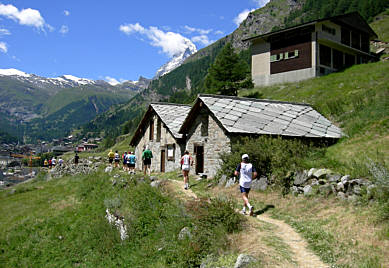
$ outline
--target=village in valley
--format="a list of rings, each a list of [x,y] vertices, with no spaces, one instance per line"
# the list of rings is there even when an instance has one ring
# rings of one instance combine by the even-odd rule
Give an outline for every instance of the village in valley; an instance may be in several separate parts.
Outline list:
[[[203,48],[198,50],[192,42],[200,42],[200,37],[184,38],[185,50],[169,52],[170,61],[162,66],[152,80],[140,76],[139,82],[108,77],[90,80],[68,75],[59,78],[45,96],[34,99],[33,90],[47,90],[42,78],[12,69],[0,70],[0,89],[12,93],[0,95],[0,115],[16,116],[8,121],[3,119],[0,131],[0,200],[0,262],[6,267],[28,266],[149,267],[388,267],[389,242],[388,101],[389,41],[388,37],[389,5],[381,0],[363,0],[363,4],[345,0],[342,4],[317,0],[270,0],[257,9],[247,10],[232,33],[212,42],[206,38],[212,31],[185,26],[175,33],[169,28],[165,37],[176,39],[183,34],[202,33]],[[149,28],[136,24],[121,24],[119,30],[128,37],[137,34],[140,43],[149,37],[151,46],[167,50],[158,40],[165,32],[153,26]],[[36,106],[24,108],[29,117],[19,117],[10,107],[24,104]],[[11,7],[0,3],[0,16],[17,20],[1,11]],[[0,25],[0,39],[12,34]],[[46,23],[39,31],[54,31]],[[63,16],[68,17],[71,13],[66,9]],[[62,38],[68,33],[62,27]]]

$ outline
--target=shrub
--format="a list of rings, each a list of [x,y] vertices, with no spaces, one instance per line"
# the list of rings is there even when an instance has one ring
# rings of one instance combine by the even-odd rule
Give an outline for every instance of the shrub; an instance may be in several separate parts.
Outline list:
[[[270,137],[262,136],[258,138],[244,138],[232,144],[232,152],[230,153],[221,155],[222,165],[218,175],[225,174],[232,174],[236,167],[241,161],[241,155],[246,153],[250,156],[250,161],[258,171],[258,175],[263,175],[268,176],[275,175],[278,177],[282,177],[289,171],[305,167],[304,161],[315,154],[318,148],[307,144],[300,140],[294,139],[283,139],[279,137],[274,138]],[[279,184],[282,182],[278,179],[279,180],[275,182]]]

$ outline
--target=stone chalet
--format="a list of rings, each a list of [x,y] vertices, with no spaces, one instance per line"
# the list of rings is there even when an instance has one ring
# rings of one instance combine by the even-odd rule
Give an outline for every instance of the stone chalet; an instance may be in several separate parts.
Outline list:
[[[377,35],[362,17],[356,12],[347,14],[313,21],[288,28],[253,37],[245,40],[251,42],[252,60],[252,77],[253,81],[256,86],[261,86],[287,82],[294,82],[323,75],[343,69],[355,64],[366,63],[377,59],[370,51],[370,41],[378,37]]]
[[[343,136],[342,131],[309,105],[305,104],[228,96],[200,94],[192,107],[168,104],[151,104],[131,141],[131,145],[136,146],[136,155],[139,160],[144,146],[150,144],[154,157],[151,168],[156,171],[170,171],[180,167],[179,161],[186,147],[193,156],[196,163],[190,173],[203,173],[211,177],[215,175],[220,165],[220,153],[231,152],[231,146],[239,137],[267,135],[273,136],[296,137],[305,139],[322,140],[333,142]],[[169,156],[169,145],[172,151],[170,154],[171,160],[165,161]],[[163,132],[158,125],[165,125]],[[157,124],[157,132],[153,126]]]
[[[152,170],[161,172],[170,171],[180,168],[180,159],[185,150],[185,142],[182,134],[178,133],[178,131],[191,108],[191,106],[186,105],[163,103],[151,103],[129,144],[135,147],[135,154],[137,158],[137,162],[136,167],[139,169],[143,168],[142,157],[142,153],[145,147],[149,146],[153,154],[153,157],[151,166]]]

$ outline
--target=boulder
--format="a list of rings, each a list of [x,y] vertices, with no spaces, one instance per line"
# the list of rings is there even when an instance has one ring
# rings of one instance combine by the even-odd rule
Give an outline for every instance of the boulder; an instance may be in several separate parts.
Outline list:
[[[310,185],[306,185],[303,189],[304,193],[304,196],[309,196],[313,194],[312,187]]]
[[[340,190],[340,192],[344,192],[345,191],[345,187],[343,183],[342,182],[338,182],[336,188],[336,189],[339,193]]]
[[[308,173],[308,172],[304,170],[305,171],[298,171],[295,173],[294,180],[293,184],[297,186],[303,185],[308,179],[309,178]]]
[[[234,268],[242,268],[247,267],[252,263],[256,261],[256,260],[253,256],[245,254],[240,254],[238,257],[234,266]]]
[[[343,176],[340,180],[344,185],[348,184],[348,183],[350,179],[350,175],[347,175]]]
[[[102,157],[101,156],[98,156],[94,157],[94,160],[97,161],[101,161],[102,159]]]
[[[331,194],[332,192],[332,188],[330,184],[327,184],[319,186],[319,192],[324,195],[327,196]]]
[[[338,192],[337,194],[337,198],[340,200],[345,201],[347,199],[345,193],[341,192]]]
[[[361,193],[361,187],[359,185],[355,185],[354,187],[353,185],[353,193],[356,195],[360,195]]]
[[[253,180],[251,185],[251,189],[256,190],[261,190],[263,191],[267,189],[268,184],[267,177],[263,176],[262,175],[259,179]]]
[[[235,178],[230,178],[227,182],[225,186],[225,188],[228,188],[234,185],[236,181]]]
[[[312,179],[310,186],[311,185],[312,186],[319,185],[319,181],[316,179]]]
[[[324,179],[331,174],[332,174],[332,171],[328,169],[320,169],[316,170],[313,174],[313,177],[315,177],[319,179]]]
[[[113,169],[113,167],[111,166],[107,166],[105,169],[105,173],[111,173]]]
[[[341,178],[341,175],[339,174],[332,174],[328,175],[328,181],[331,182],[339,182]]]
[[[151,188],[152,187],[158,188],[160,186],[161,182],[162,181],[154,180],[156,181],[152,181],[150,184]]]
[[[315,168],[311,168],[308,172],[308,177],[311,178],[313,177],[313,174],[318,170]]]
[[[292,186],[290,189],[291,194],[295,196],[297,196],[299,193],[299,188],[298,190],[297,186]]]
[[[227,181],[227,176],[226,175],[222,175],[218,183],[218,186],[222,187],[223,185],[224,187]]]
[[[178,239],[180,240],[184,240],[186,238],[191,239],[192,237],[192,235],[190,231],[189,227],[184,227],[184,229],[183,227],[178,235]]]

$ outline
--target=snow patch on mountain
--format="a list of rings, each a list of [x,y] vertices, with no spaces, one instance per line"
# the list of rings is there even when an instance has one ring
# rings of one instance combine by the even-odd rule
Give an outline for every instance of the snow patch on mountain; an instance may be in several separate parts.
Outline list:
[[[19,70],[12,68],[8,69],[0,69],[0,75],[9,76],[13,76],[15,75],[25,77],[30,77],[31,75]]]
[[[188,57],[197,52],[197,49],[195,45],[189,40],[187,40],[186,45],[187,45],[186,49],[181,52],[175,54],[170,61],[165,64],[158,69],[154,78],[157,78],[166,74],[170,72],[180,66]]]
[[[68,80],[73,81],[77,83],[82,85],[89,84],[93,84],[94,82],[93,80],[85,79],[86,78],[81,78],[71,75],[63,75],[62,77]]]

